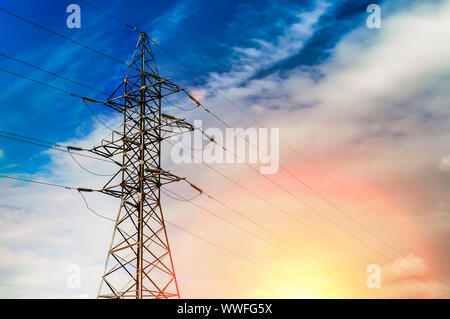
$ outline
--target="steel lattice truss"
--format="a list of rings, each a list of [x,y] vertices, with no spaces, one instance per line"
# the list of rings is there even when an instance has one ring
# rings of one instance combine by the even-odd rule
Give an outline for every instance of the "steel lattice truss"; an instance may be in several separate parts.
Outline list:
[[[103,193],[122,199],[115,226],[98,298],[179,298],[179,292],[164,220],[160,204],[160,187],[183,179],[161,169],[161,143],[164,139],[193,130],[193,126],[181,119],[161,113],[162,99],[167,96],[184,91],[167,79],[160,77],[146,34],[142,32],[135,50],[124,81],[103,104],[123,114],[123,122],[121,128],[113,132],[110,137],[101,141],[91,152],[110,159],[121,167],[103,188]]]

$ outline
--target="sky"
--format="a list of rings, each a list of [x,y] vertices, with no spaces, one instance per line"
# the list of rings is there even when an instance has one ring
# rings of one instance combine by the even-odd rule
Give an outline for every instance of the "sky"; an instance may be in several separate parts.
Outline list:
[[[201,96],[205,105],[234,127],[260,127],[236,108],[236,104],[265,127],[280,129],[280,165],[286,169],[265,178],[242,164],[213,164],[214,169],[245,186],[249,192],[201,164],[176,164],[170,159],[170,145],[163,145],[163,166],[191,181],[241,213],[245,218],[202,195],[193,201],[221,217],[222,221],[191,204],[163,197],[162,206],[166,219],[209,241],[205,241],[168,225],[168,232],[182,298],[449,298],[450,220],[450,118],[448,81],[450,77],[450,0],[325,1],[300,0],[292,1],[113,1],[91,0],[93,4],[119,19],[144,31],[161,47],[152,47],[161,75]],[[92,214],[77,192],[0,178],[0,298],[96,298],[113,224]],[[2,1],[0,7],[106,54],[99,54],[0,11],[0,25],[3,30],[0,45],[0,67],[83,96],[104,100],[105,95],[6,58],[13,57],[105,92],[112,92],[124,79],[127,66],[111,59],[129,62],[139,34],[82,1]],[[93,116],[80,99],[0,70],[2,130],[57,143],[87,147],[95,145],[110,132]],[[0,174],[74,186],[101,187],[107,178],[86,173],[67,154],[0,137]],[[88,204],[97,212],[114,219],[120,203],[100,194],[86,194]],[[224,126],[200,109],[185,113],[167,103],[162,111],[191,120],[203,120],[203,128]],[[81,6],[81,29],[70,29],[66,27],[66,6],[73,2]],[[366,26],[368,4],[380,5],[382,28],[370,29]],[[78,158],[82,165],[99,174],[111,174],[112,167],[87,158]],[[381,270],[381,288],[367,287],[368,265],[378,265]],[[121,124],[118,115],[100,105],[91,105],[96,113],[111,125]],[[70,287],[67,283],[73,264],[80,270],[81,287]],[[172,189],[189,198],[196,194],[179,184]]]

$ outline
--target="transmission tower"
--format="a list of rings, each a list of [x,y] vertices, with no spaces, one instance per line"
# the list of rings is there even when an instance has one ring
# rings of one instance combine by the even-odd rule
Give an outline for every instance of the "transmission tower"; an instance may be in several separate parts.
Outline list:
[[[161,144],[163,140],[193,130],[193,126],[185,121],[161,112],[162,102],[166,96],[180,93],[185,94],[198,104],[194,97],[167,79],[160,76],[147,35],[141,32],[124,80],[108,99],[103,102],[87,99],[92,102],[101,103],[124,115],[120,129],[114,131],[90,151],[96,154],[109,159],[119,166],[117,173],[103,186],[102,193],[121,199],[120,207],[115,224],[98,295],[99,298],[179,298],[180,295],[163,214],[161,209],[160,196],[161,187],[167,184],[185,180],[161,168]]]

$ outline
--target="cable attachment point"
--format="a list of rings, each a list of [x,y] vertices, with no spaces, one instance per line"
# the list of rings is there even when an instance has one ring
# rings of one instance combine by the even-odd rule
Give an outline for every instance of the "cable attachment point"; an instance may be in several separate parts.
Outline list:
[[[191,100],[197,104],[197,106],[200,106],[201,104],[199,101],[190,94],[184,90],[185,92]]]
[[[98,101],[97,100],[86,97],[82,97],[82,98],[83,101],[87,101],[95,103],[102,103]]]
[[[159,47],[159,44],[156,42],[151,38],[148,39],[152,42],[152,43],[158,47]]]
[[[198,187],[195,185],[189,182],[188,183],[189,185],[196,190],[201,194],[203,194],[203,190]]]
[[[126,27],[128,27],[132,29],[134,31],[138,31],[136,27],[134,27],[128,24],[126,24]]]

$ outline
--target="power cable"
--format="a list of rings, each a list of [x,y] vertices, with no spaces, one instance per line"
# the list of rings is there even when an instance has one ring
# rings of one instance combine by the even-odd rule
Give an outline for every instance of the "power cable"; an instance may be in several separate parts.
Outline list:
[[[85,98],[84,100],[83,98],[83,102],[87,108],[91,113],[97,120],[98,122],[108,129],[114,132],[116,131],[109,126],[102,120],[99,117],[86,102]]]
[[[78,41],[72,39],[41,25],[11,12],[3,8],[0,8],[0,12],[1,11],[20,20],[36,27],[40,29],[53,34],[59,37],[78,45],[98,54],[108,58],[116,62],[129,66],[129,64],[125,62],[115,58],[107,54],[96,49],[90,47]]]
[[[240,158],[236,153],[230,151],[224,146],[219,144],[208,136],[204,131],[196,127],[193,127],[198,130],[209,139],[228,153],[233,155],[238,160],[239,160],[252,170],[288,194],[297,201],[326,220],[337,228],[346,233],[365,246],[387,260],[391,260],[391,258],[382,253],[357,237],[351,232],[342,227],[333,220],[327,216],[310,204],[303,200],[281,185],[262,173],[245,161]],[[360,227],[393,250],[401,257],[404,255],[398,250],[375,234],[369,229],[357,221],[326,198],[321,194],[317,192],[304,182],[298,179],[302,184],[332,207],[352,221],[352,222]],[[445,285],[444,280],[432,274],[429,274],[434,278]],[[423,265],[418,264],[413,261],[408,261],[412,264],[421,268],[426,269]],[[411,274],[410,270],[401,266],[405,270]],[[289,216],[293,217],[290,213]]]
[[[107,177],[117,175],[115,174],[102,174],[96,173],[88,169],[79,163],[73,155],[69,148],[68,150],[68,154],[69,153],[73,161],[81,168],[87,172],[93,175],[99,176],[102,177]]]
[[[305,250],[301,249],[302,253],[310,257],[320,263],[322,265],[318,265],[306,259],[300,258],[301,257],[289,251],[280,246],[275,244],[268,240],[256,234],[237,224],[232,222],[227,219],[196,203],[189,199],[187,199],[180,195],[167,189],[165,190],[169,192],[173,195],[179,197],[183,201],[189,202],[192,205],[202,210],[208,214],[235,228],[240,230],[271,246],[276,248],[285,253],[300,259],[302,262],[307,263],[315,267],[319,266],[321,268],[326,272],[331,274],[330,270],[339,276],[345,281],[360,288],[361,288],[358,282],[346,274],[325,263],[316,257]],[[378,295],[377,292],[371,292]],[[172,198],[176,199],[175,197]]]
[[[83,0],[80,0],[83,2],[100,12],[106,15],[116,21],[122,24],[136,32],[140,33],[142,32],[135,27],[130,25],[124,21],[110,14],[106,11],[98,7],[87,1]]]
[[[0,71],[14,75],[21,78],[26,79],[28,80],[55,90],[57,90],[64,93],[74,97],[84,98],[83,97],[79,95],[52,85],[33,79],[23,75],[17,73],[0,67]]]
[[[99,117],[86,102],[86,100],[91,101],[89,100],[95,101],[95,100],[88,98],[84,97],[69,91],[37,80],[30,78],[14,72],[0,67],[0,71],[2,71],[16,76],[33,82],[47,87],[61,92],[69,95],[73,97],[76,97],[81,98],[84,104],[87,108],[101,124],[110,130],[115,131],[102,121]]]
[[[0,178],[4,178],[14,180],[25,182],[38,184],[55,187],[62,188],[69,190],[78,190],[78,188],[74,187],[57,184],[46,182],[33,180],[21,178],[10,176],[4,175],[0,175]]]
[[[30,141],[25,139],[21,139],[13,136],[8,136],[0,133],[0,137],[9,139],[41,147],[58,151],[68,153],[70,152],[66,149],[69,148],[75,149],[74,148],[74,147],[69,146],[65,146],[58,144],[52,145],[54,146],[46,145]],[[71,153],[73,154],[77,154],[75,155],[80,156],[97,160],[104,161],[102,162],[115,163],[112,161],[107,159],[101,158],[79,153]],[[79,148],[75,148],[82,151],[86,151],[85,149]],[[67,148],[65,149],[61,148],[62,147]],[[29,139],[33,139],[31,138],[26,138]],[[4,132],[6,131],[1,131]]]
[[[84,202],[87,209],[88,209],[97,216],[104,219],[114,222],[116,221],[108,217],[102,215],[98,213],[89,206],[87,201],[85,197],[81,191],[78,191],[78,192],[81,196]]]
[[[171,191],[167,189],[165,191],[162,187],[161,190],[161,192],[170,198],[178,201],[189,202],[187,201],[192,201],[202,195],[202,193],[198,193],[198,194],[188,199],[184,198],[179,195],[174,193]]]
[[[163,98],[168,102],[168,103],[177,108],[183,111],[188,112],[192,111],[198,108],[200,106],[197,104],[194,106],[188,109],[187,109],[183,107],[181,107],[172,102],[166,97]]]
[[[232,212],[238,215],[253,224],[262,229],[273,236],[285,242],[291,246],[297,249],[302,250],[301,248],[289,241],[285,239],[279,235],[268,228],[256,222],[222,201],[211,195],[210,193],[204,192],[204,194]],[[312,231],[333,242],[350,251],[364,260],[370,262],[370,260],[352,248],[342,242],[338,241],[334,238],[330,238],[328,235],[304,222],[302,220],[295,217],[289,213],[283,210],[278,208],[282,213],[292,218]],[[266,200],[263,201],[270,204],[273,207],[277,208],[277,206],[272,204]],[[237,185],[241,185],[227,177],[226,178],[232,181]],[[245,189],[253,194],[255,194],[245,187],[243,188]],[[391,261],[388,257],[383,257],[389,261]],[[259,198],[262,199],[259,195],[255,195]],[[221,176],[226,176],[220,173],[219,173]],[[436,289],[431,286],[430,285],[431,289]],[[205,165],[211,168],[210,166],[203,163]],[[173,145],[170,141],[169,143]],[[213,169],[217,172],[217,170]]]
[[[20,63],[38,70],[47,73],[51,75],[62,79],[73,83],[77,85],[81,86],[102,94],[110,96],[109,95],[109,93],[99,90],[88,85],[82,83],[60,75],[37,66],[24,61],[10,56],[0,52],[0,55],[11,60],[15,61]]]
[[[300,153],[282,139],[279,140],[298,156],[319,171],[331,181],[348,193],[354,198],[370,209],[367,203],[356,196],[346,187],[334,179],[320,168],[313,162]],[[257,120],[243,108],[223,94],[213,86],[209,85],[217,94],[237,108],[240,111],[244,114],[256,124],[262,127],[262,123]],[[328,200],[324,199],[322,195],[316,191],[309,185],[300,179],[292,172],[286,168],[280,165],[280,167],[292,177],[318,196],[325,200],[330,205],[342,213],[342,210],[337,208],[335,204],[333,204]],[[350,219],[354,223],[358,224],[362,228],[369,232],[378,240],[382,242],[402,257],[404,255],[397,249],[377,235],[365,226],[362,225],[353,218],[344,213],[346,217]],[[187,70],[192,73],[196,73],[192,69],[187,66],[169,51],[160,46],[160,48]],[[204,107],[204,110],[209,113],[219,121],[228,127],[231,127],[219,117],[208,109]],[[403,233],[403,231],[396,225],[386,218],[387,223]],[[415,245],[420,241],[417,238],[413,237]],[[165,32],[170,33],[160,24]],[[411,236],[408,235],[408,241]],[[260,152],[259,148],[256,146]]]

